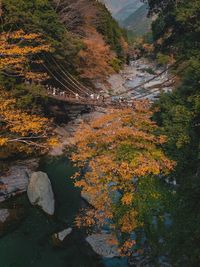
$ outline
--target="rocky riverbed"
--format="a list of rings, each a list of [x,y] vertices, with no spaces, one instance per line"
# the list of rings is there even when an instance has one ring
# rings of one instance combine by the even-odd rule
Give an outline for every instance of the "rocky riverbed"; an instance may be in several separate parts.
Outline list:
[[[138,99],[147,99],[151,101],[155,101],[159,96],[163,92],[167,92],[172,90],[172,83],[169,83],[170,75],[168,71],[161,73],[165,70],[158,66],[153,62],[150,62],[145,59],[138,59],[140,60],[132,61],[129,65],[125,65],[123,69],[117,74],[112,75],[108,78],[108,82],[105,86],[99,85],[97,86],[103,88],[107,96],[114,96],[117,94],[122,93],[121,97],[124,97],[129,100]],[[136,89],[135,87],[154,78],[155,78],[153,81],[151,81],[144,85],[140,86]],[[122,94],[128,90],[130,92]],[[158,74],[162,73],[162,75]]]

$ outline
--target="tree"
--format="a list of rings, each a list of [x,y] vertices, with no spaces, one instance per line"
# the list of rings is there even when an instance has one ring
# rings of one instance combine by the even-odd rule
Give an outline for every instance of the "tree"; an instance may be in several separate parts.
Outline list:
[[[9,33],[4,32],[1,34],[0,45],[1,52],[0,71],[3,71],[3,74],[7,75],[12,74],[31,80],[36,80],[40,81],[47,78],[47,73],[38,73],[30,71],[30,64],[40,64],[43,62],[37,58],[34,58],[34,56],[42,52],[46,52],[50,51],[50,45],[47,44],[42,40],[41,35],[33,33],[26,34],[23,30],[19,30],[14,32],[7,32]]]
[[[83,194],[88,195],[94,209],[87,209],[84,214],[79,217],[77,221],[78,225],[85,225],[90,226],[96,223],[101,226],[105,224],[109,221],[110,225],[124,234],[130,234],[136,229],[145,223],[139,217],[142,210],[137,209],[137,197],[138,191],[143,180],[146,176],[146,182],[154,182],[152,177],[156,177],[159,182],[160,177],[169,174],[173,169],[175,163],[166,157],[161,148],[162,144],[166,142],[166,136],[156,134],[157,128],[156,124],[149,118],[154,114],[150,111],[148,103],[144,102],[135,102],[135,109],[113,110],[109,110],[108,114],[101,117],[80,128],[75,136],[75,145],[76,149],[71,158],[79,168],[87,166],[87,171],[82,177],[77,173],[74,177],[76,181],[75,185],[82,188]],[[133,244],[131,241],[124,244]]]
[[[1,102],[0,113],[0,123],[1,127],[0,146],[3,156],[18,152],[23,152],[30,153],[38,149],[48,149],[48,143],[53,145],[55,143],[55,139],[47,140],[50,135],[51,128],[49,120],[40,116],[23,111],[17,108],[17,100],[12,96],[12,92],[7,91],[4,87],[1,86],[0,91],[0,98]],[[47,74],[43,74],[30,71],[29,64],[41,64],[41,61],[34,60],[34,56],[39,53],[50,50],[50,46],[44,43],[40,35],[32,33],[25,34],[23,30],[7,33],[2,33],[0,45],[1,51],[0,71],[6,76],[12,75],[20,77],[24,79],[30,79],[34,81],[40,81],[46,78]]]
[[[171,57],[177,61],[178,70],[184,65],[184,70],[179,75],[179,84],[172,93],[164,94],[157,104],[160,110],[155,117],[162,130],[168,137],[168,141],[165,145],[165,152],[172,158],[177,161],[177,165],[173,174],[178,184],[176,191],[177,199],[172,211],[173,219],[173,226],[166,239],[168,245],[167,250],[174,266],[199,266],[200,244],[200,228],[198,223],[199,217],[198,207],[200,203],[199,193],[199,188],[200,178],[199,174],[200,158],[199,148],[200,140],[200,132],[199,128],[200,114],[199,104],[200,94],[200,86],[199,82],[200,78],[200,55],[199,51],[200,45],[199,38],[200,30],[199,23],[200,1],[174,0],[164,0],[160,1],[156,0],[149,0],[150,14],[156,14],[157,19],[153,22],[153,33],[156,51],[159,59],[164,60]]]
[[[49,120],[41,116],[30,114],[21,110],[16,107],[16,100],[8,93],[1,89],[0,92],[0,99],[1,103],[0,110],[0,127],[1,131],[0,138],[0,153],[1,157],[6,157],[12,154],[20,153],[24,152],[29,154],[38,151],[46,151],[49,147],[56,144],[56,138],[52,137],[52,128]]]
[[[115,57],[114,53],[111,53],[110,48],[105,42],[102,37],[95,29],[91,27],[87,29],[87,34],[86,38],[83,39],[85,46],[79,53],[80,62],[80,66],[79,70],[83,78],[90,79],[94,80],[103,79],[105,80],[109,74],[113,73],[113,69],[110,65],[110,63]]]

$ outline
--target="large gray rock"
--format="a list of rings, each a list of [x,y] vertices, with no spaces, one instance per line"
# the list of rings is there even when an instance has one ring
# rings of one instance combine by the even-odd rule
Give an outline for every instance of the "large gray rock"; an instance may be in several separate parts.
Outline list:
[[[42,172],[33,172],[31,176],[28,187],[27,194],[30,201],[32,205],[37,205],[43,209],[43,211],[50,215],[53,215],[55,210],[55,204],[54,195],[52,189],[51,183],[46,173]]]
[[[91,246],[96,253],[101,256],[107,258],[111,258],[120,256],[119,252],[118,243],[117,239],[116,238],[114,234],[108,233],[102,231],[102,232],[97,234],[93,234],[87,237],[86,240]]]
[[[36,169],[38,165],[38,161],[36,160],[26,160],[28,161],[20,162],[16,162],[15,165],[10,167],[7,172],[6,172],[0,176],[0,202],[2,202],[11,197],[22,193],[26,191],[31,173]]]

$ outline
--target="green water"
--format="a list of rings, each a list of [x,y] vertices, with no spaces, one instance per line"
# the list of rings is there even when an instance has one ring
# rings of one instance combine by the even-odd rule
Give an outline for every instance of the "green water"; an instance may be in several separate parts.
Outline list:
[[[57,247],[52,243],[51,234],[72,226],[74,218],[83,204],[81,200],[79,190],[74,187],[73,182],[69,177],[75,172],[68,159],[51,160],[47,159],[41,163],[40,170],[41,170],[47,173],[51,181],[56,200],[56,213],[54,218],[50,218],[43,213],[40,209],[32,207],[29,203],[26,195],[16,198],[9,203],[9,205],[19,205],[24,208],[26,216],[17,227],[2,237],[0,239],[0,267],[84,267],[101,267],[106,266],[111,267],[126,267],[126,262],[117,259],[109,260],[101,260],[92,250],[85,240],[85,236],[80,230],[74,229],[71,235],[67,238],[67,242],[61,247]]]

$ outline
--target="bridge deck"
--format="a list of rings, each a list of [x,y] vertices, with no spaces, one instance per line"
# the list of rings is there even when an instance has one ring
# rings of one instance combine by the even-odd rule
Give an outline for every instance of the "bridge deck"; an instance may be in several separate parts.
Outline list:
[[[48,93],[48,96],[51,98],[66,102],[74,104],[84,105],[93,106],[105,107],[120,108],[131,107],[133,101],[128,101],[130,102],[124,101],[113,101],[109,99],[101,100],[103,99],[93,99],[81,97],[77,98],[68,96],[69,95],[54,95],[50,93]]]

